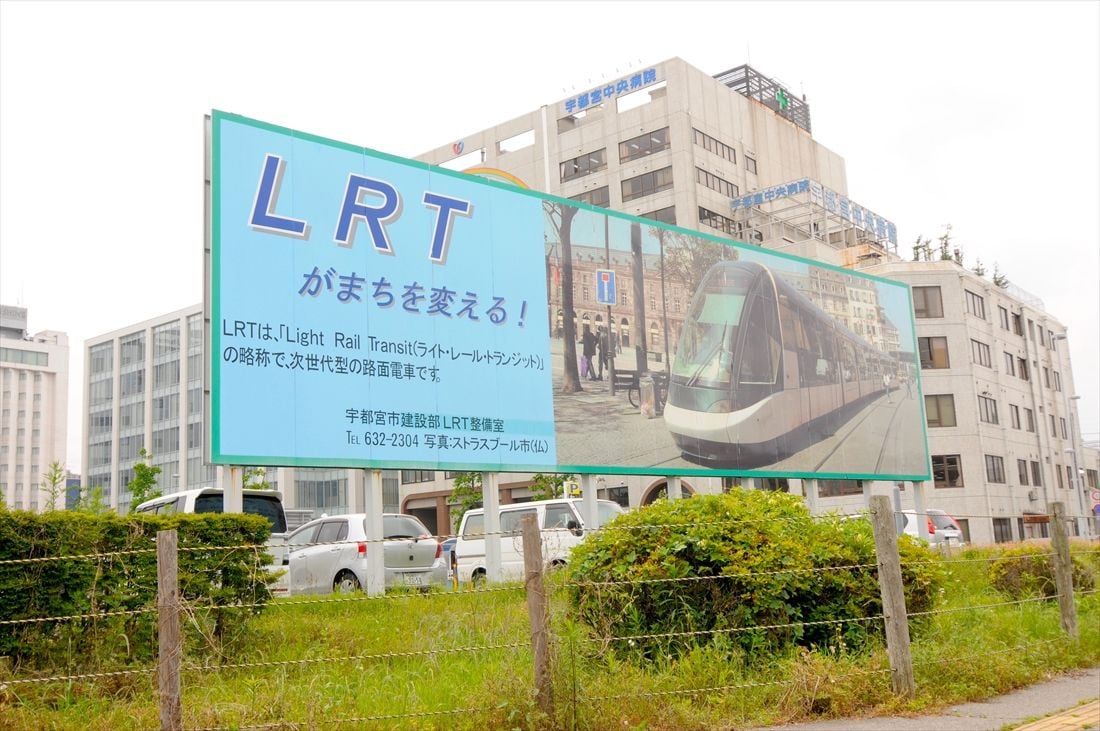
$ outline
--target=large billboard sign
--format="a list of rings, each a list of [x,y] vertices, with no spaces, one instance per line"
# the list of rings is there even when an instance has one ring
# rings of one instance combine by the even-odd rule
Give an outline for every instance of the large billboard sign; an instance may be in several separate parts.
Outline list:
[[[685,475],[762,475],[880,479],[927,479],[929,470],[910,296],[905,285],[442,169],[225,113],[212,113],[207,302],[211,342],[210,460],[222,464]]]

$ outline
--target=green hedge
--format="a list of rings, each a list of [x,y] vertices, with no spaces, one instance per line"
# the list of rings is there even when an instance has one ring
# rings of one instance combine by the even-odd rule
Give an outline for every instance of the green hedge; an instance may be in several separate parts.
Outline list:
[[[0,560],[103,554],[110,556],[0,565],[0,621],[153,609],[157,599],[156,532],[175,527],[179,538],[178,573],[181,598],[197,609],[192,625],[200,631],[187,633],[189,649],[204,653],[241,632],[254,610],[212,610],[208,607],[269,602],[274,576],[265,569],[272,557],[260,549],[216,550],[212,547],[263,545],[270,535],[270,524],[262,517],[250,515],[96,515],[74,512],[35,513],[0,510]],[[0,652],[20,666],[80,668],[149,660],[156,654],[156,612],[0,626]]]
[[[573,605],[580,618],[605,637],[695,632],[700,635],[611,642],[618,649],[647,656],[676,653],[726,635],[752,657],[762,658],[776,650],[795,645],[836,649],[862,647],[870,637],[883,635],[883,621],[844,622],[776,627],[772,626],[856,618],[882,613],[872,529],[868,520],[814,519],[798,497],[783,493],[739,489],[728,494],[659,502],[619,517],[604,530],[587,538],[572,554],[569,569]],[[944,578],[937,555],[903,536],[899,542],[907,607],[911,613],[931,609]],[[683,581],[588,586],[583,582],[643,582],[654,579],[679,579]],[[835,566],[871,565],[862,569],[828,570]],[[711,632],[741,628],[734,632]]]
[[[1004,550],[1000,559],[990,564],[990,580],[995,588],[1016,599],[1021,599],[1035,596],[1050,598],[1058,595],[1053,568],[1052,547],[1049,542],[1023,544]],[[1071,542],[1072,579],[1075,592],[1092,590],[1096,582],[1097,558],[1100,554],[1097,548],[1090,548],[1086,542]]]

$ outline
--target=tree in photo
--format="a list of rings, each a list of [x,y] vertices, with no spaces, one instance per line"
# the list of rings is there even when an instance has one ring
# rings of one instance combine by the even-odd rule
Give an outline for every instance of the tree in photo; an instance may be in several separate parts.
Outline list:
[[[562,393],[574,393],[583,391],[579,372],[576,345],[577,339],[573,293],[572,234],[572,222],[579,210],[574,207],[544,200],[543,205],[547,220],[552,228],[558,242],[561,246],[561,280],[563,323],[563,374]],[[551,247],[555,242],[550,242]]]

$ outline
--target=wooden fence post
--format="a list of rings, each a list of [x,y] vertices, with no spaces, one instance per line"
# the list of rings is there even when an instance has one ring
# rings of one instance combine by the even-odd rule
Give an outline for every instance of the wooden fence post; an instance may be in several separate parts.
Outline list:
[[[182,710],[180,680],[180,668],[182,656],[177,566],[177,530],[172,529],[157,532],[158,630],[159,647],[157,669],[160,716],[161,731],[182,731]]]
[[[893,508],[889,497],[882,495],[873,495],[870,499],[872,520],[878,565],[878,576],[885,620],[887,647],[890,662],[893,691],[899,695],[910,697],[916,692],[910,648],[910,641],[897,540],[897,531]]]
[[[1052,547],[1054,551],[1053,565],[1061,618],[1062,629],[1073,638],[1078,638],[1077,619],[1072,577],[1072,561],[1069,550],[1069,545],[1065,517],[1065,508],[1063,502],[1053,502],[1050,504],[1051,512]]]
[[[533,515],[522,520],[526,596],[531,632],[531,639],[534,658],[534,676],[536,700],[540,709],[553,719],[552,680],[550,662],[549,631],[549,608],[544,573],[541,532]]]

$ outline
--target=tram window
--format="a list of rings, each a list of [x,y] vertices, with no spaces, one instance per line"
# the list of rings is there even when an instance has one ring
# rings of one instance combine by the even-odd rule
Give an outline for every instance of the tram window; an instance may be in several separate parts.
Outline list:
[[[687,379],[688,385],[717,386],[729,386],[732,368],[732,346],[735,340],[745,301],[745,295],[707,291],[697,311],[685,321],[673,370],[673,375]]]
[[[775,304],[760,297],[756,297],[745,321],[745,334],[739,378],[740,384],[774,384],[776,380],[780,346],[775,318]]]

